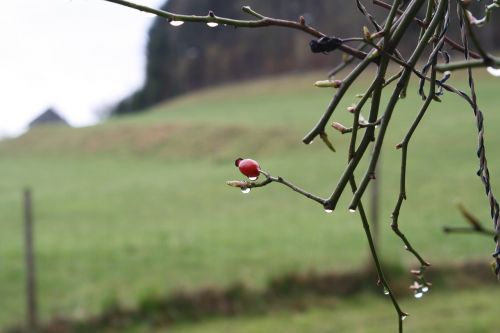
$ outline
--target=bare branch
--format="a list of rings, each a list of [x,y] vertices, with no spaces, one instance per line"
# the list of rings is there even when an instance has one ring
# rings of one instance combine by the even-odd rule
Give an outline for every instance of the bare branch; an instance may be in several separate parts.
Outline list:
[[[471,214],[464,206],[460,204],[458,208],[464,218],[470,225],[470,227],[450,227],[446,226],[442,228],[445,233],[475,233],[485,235],[491,237],[495,237],[499,234],[493,230],[486,229],[482,224],[479,219]]]
[[[247,181],[227,181],[226,184],[230,186],[239,188],[243,190],[247,189],[263,187],[269,184],[274,182],[279,183],[286,186],[296,192],[324,206],[325,200],[319,197],[300,188],[281,177],[280,176],[276,177],[272,176],[268,173],[261,170],[260,173],[264,175],[265,179],[261,182]]]
[[[301,22],[292,21],[272,18],[262,15],[253,10],[248,6],[244,6],[242,10],[258,18],[258,20],[238,20],[216,16],[215,14],[203,16],[189,15],[183,15],[157,9],[123,0],[102,0],[156,15],[172,21],[192,22],[199,23],[207,23],[212,22],[236,27],[255,28],[274,26],[288,28],[302,31],[317,38],[325,37],[325,34]],[[362,59],[366,57],[365,53],[343,44],[339,46],[340,50],[357,58]]]
[[[454,49],[462,52],[464,51],[464,47],[457,42],[453,40],[446,36],[445,40],[448,45],[449,45]],[[380,0],[373,0],[374,4],[386,9],[392,9],[392,5],[388,4],[387,3]],[[428,24],[414,16],[414,20],[420,27],[425,28],[429,25]],[[471,52],[471,57],[478,59],[482,57],[478,54],[473,52]],[[403,12],[400,10],[398,10],[398,13],[400,14]]]

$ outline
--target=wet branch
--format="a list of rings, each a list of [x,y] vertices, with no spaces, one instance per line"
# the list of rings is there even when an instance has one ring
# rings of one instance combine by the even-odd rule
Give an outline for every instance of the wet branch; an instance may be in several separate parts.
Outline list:
[[[279,176],[278,177],[272,176],[268,173],[261,170],[260,173],[265,176],[264,180],[260,182],[248,181],[240,181],[236,180],[232,181],[227,181],[226,184],[230,186],[239,188],[243,190],[262,187],[266,186],[274,182],[282,184],[305,197],[314,201],[324,206],[325,200],[313,194],[302,189]]]
[[[492,230],[485,228],[478,218],[471,214],[463,205],[459,205],[458,208],[466,221],[471,226],[467,227],[452,227],[446,226],[442,228],[445,233],[474,233],[481,234],[486,236],[493,237],[498,236],[498,233]]]
[[[188,15],[183,15],[157,9],[123,0],[102,0],[152,14],[172,21],[176,21],[200,23],[209,23],[211,22],[235,27],[254,28],[268,27],[271,26],[284,27],[302,31],[317,38],[327,36],[325,34],[308,25],[303,20],[295,21],[285,20],[267,17],[255,11],[248,6],[241,7],[243,11],[257,18],[257,20],[240,20],[216,16],[213,12],[209,12],[206,16]],[[365,53],[349,46],[343,44],[338,47],[342,51],[357,58],[362,59],[366,57]]]

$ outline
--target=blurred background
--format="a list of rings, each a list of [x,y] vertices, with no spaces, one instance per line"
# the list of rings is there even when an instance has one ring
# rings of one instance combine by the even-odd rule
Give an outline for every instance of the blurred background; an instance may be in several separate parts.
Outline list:
[[[187,23],[177,27],[138,11],[99,0],[6,1],[0,14],[0,39],[3,43],[0,59],[0,174],[0,331],[21,332],[26,325],[26,270],[23,190],[31,190],[35,272],[38,331],[51,332],[266,332],[368,332],[395,331],[396,323],[389,299],[376,283],[362,226],[358,215],[346,212],[350,197],[346,191],[334,214],[326,214],[321,207],[276,184],[244,194],[223,184],[228,180],[243,179],[233,162],[238,157],[256,158],[264,169],[323,197],[329,196],[346,163],[349,137],[329,131],[338,153],[332,154],[319,141],[305,147],[300,141],[322,114],[333,93],[312,86],[340,62],[340,54],[310,54],[307,34],[280,28],[247,29]],[[498,288],[490,267],[493,240],[479,235],[445,235],[442,227],[466,225],[456,207],[460,202],[490,227],[488,202],[476,171],[476,131],[474,114],[457,96],[446,94],[441,105],[435,102],[412,140],[409,157],[407,196],[400,217],[401,228],[421,254],[433,264],[428,273],[433,288],[421,299],[412,298],[410,269],[418,264],[389,228],[399,189],[400,152],[392,148],[402,140],[418,111],[417,81],[412,83],[408,96],[398,107],[382,156],[375,203],[366,205],[378,212],[377,243],[396,291],[410,316],[405,323],[409,331],[496,332]],[[247,19],[240,6],[247,5],[268,16],[296,20],[300,15],[320,30],[339,37],[360,36],[367,20],[357,11],[355,2],[318,0],[302,1],[143,0],[135,2],[179,13],[204,15],[211,9],[219,16]],[[499,189],[500,155],[495,148],[500,142],[498,99],[499,80],[480,68],[476,71],[479,102],[486,119],[486,141],[493,187]],[[374,73],[369,72],[354,85],[336,114],[335,121],[349,124],[352,116],[343,110],[365,91]],[[488,50],[500,50],[500,18],[497,11],[488,26],[480,30],[480,38]],[[400,50],[407,55],[419,31],[416,25]],[[455,73],[450,83],[466,90],[465,74]],[[366,1],[368,7],[380,21],[386,11]],[[479,17],[485,1],[476,3],[473,10]]]

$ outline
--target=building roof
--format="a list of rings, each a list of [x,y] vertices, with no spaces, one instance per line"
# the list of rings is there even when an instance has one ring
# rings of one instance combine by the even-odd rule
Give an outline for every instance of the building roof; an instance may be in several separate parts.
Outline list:
[[[49,108],[46,110],[34,119],[29,123],[29,128],[32,128],[36,126],[50,124],[61,124],[69,126],[69,124],[62,116],[57,113],[57,111],[52,108]]]

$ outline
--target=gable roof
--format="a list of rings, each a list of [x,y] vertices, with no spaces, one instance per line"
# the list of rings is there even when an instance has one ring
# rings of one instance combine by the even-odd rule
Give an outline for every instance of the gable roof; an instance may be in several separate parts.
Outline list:
[[[62,116],[57,113],[57,111],[52,108],[49,108],[46,110],[34,119],[28,124],[29,128],[32,128],[36,126],[48,124],[61,124],[69,126],[69,124]]]

